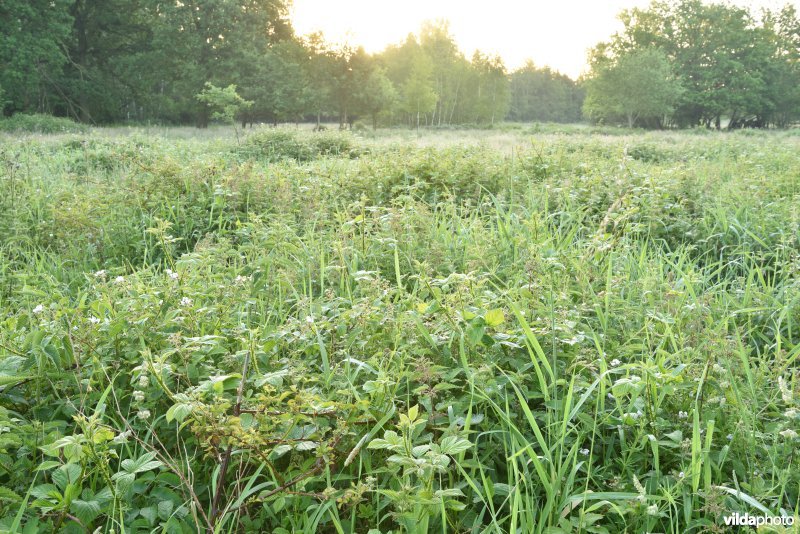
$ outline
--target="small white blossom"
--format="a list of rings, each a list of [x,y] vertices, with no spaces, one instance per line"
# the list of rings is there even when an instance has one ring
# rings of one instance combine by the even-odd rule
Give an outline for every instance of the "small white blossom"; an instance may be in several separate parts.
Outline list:
[[[591,451],[587,448],[583,448],[579,450],[579,453],[584,456],[588,456],[590,452]]]
[[[647,511],[648,515],[654,516],[658,514],[658,506],[654,504],[649,506],[648,505]]]
[[[679,471],[678,477],[682,479],[683,478],[685,477],[685,474],[682,470],[680,473]]]
[[[139,377],[138,381],[138,385],[143,388],[148,386],[149,384],[149,378],[147,375],[143,374]]]
[[[107,272],[106,270],[100,270],[94,273],[95,278],[97,278],[103,280],[106,278]]]
[[[311,324],[314,322],[314,321],[313,317],[309,316],[306,316],[305,319],[306,323]]]
[[[32,310],[34,314],[39,314],[43,312],[44,310],[44,309],[43,305],[39,304]]]
[[[133,433],[129,430],[127,430],[115,436],[112,441],[115,444],[122,444],[127,443],[128,439],[131,435]]]
[[[133,392],[133,397],[136,402],[141,402],[143,401],[145,397],[145,393],[143,391],[137,390]]]
[[[192,305],[193,304],[193,300],[191,298],[187,297],[183,297],[180,302],[181,307],[188,307]]]
[[[679,411],[678,415],[679,419],[687,419],[688,417],[688,413],[685,411]]]
[[[733,436],[732,434],[728,434],[726,437],[728,441],[732,441],[733,440]]]
[[[610,363],[610,364],[612,367],[616,367],[620,365],[621,364],[620,360],[615,358]]]
[[[778,385],[781,392],[782,399],[784,403],[790,404],[793,400],[793,396],[792,392],[788,386],[783,376],[778,376]]]
[[[120,284],[124,283],[125,282],[125,278],[122,276],[117,276],[115,279],[115,283]]]
[[[798,410],[794,408],[789,408],[784,414],[786,418],[793,419],[798,415]]]
[[[90,316],[88,319],[88,321],[92,324],[96,324],[100,323],[100,319],[94,316]]]
[[[798,436],[797,432],[791,429],[782,430],[779,434],[788,440],[792,440],[798,437]]]
[[[144,420],[150,419],[151,413],[149,410],[143,409],[145,410],[139,410],[136,415],[139,419]]]

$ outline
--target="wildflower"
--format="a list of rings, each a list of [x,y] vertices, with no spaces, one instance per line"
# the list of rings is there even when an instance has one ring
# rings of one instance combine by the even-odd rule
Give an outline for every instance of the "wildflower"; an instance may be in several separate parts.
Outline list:
[[[177,280],[179,277],[178,273],[175,272],[170,269],[166,269],[166,272],[170,279],[175,280]]]
[[[115,444],[122,444],[127,443],[128,439],[131,435],[133,433],[129,430],[127,430],[115,436],[112,441]]]
[[[610,364],[612,367],[616,367],[620,365],[621,364],[620,360],[615,358],[610,363]]]
[[[43,312],[44,310],[44,309],[43,305],[39,304],[32,310],[34,314],[39,314]]]
[[[138,381],[138,385],[143,388],[148,386],[149,384],[149,378],[147,375],[143,374],[139,377]]]
[[[733,440],[733,436],[732,434],[728,434],[726,437],[728,441],[732,441]]]
[[[193,300],[191,298],[187,297],[183,297],[180,302],[181,307],[188,307],[192,305],[193,304]]]
[[[314,320],[313,317],[309,316],[306,316],[305,319],[306,323],[311,324],[313,324]]]
[[[681,472],[679,472],[678,476],[681,480],[682,479],[685,477],[685,474],[682,470]]]
[[[100,270],[94,273],[95,278],[97,278],[104,281],[107,275],[107,271],[105,270]]]
[[[794,408],[792,408],[787,410],[784,414],[788,419],[794,419],[798,414],[798,410]]]
[[[96,324],[100,323],[100,319],[94,316],[90,316],[88,320],[91,324]]]
[[[135,390],[133,394],[133,397],[136,402],[141,402],[144,400],[145,396],[144,392],[139,390]]]
[[[784,379],[783,376],[778,376],[778,383],[782,398],[783,401],[788,404],[792,402],[793,398],[792,392],[789,388]]]
[[[152,413],[148,410],[144,409],[145,410],[139,410],[136,415],[137,417],[138,418],[142,420],[146,420],[150,418]]]
[[[679,419],[687,419],[688,417],[688,412],[684,411],[679,411],[678,415]]]
[[[121,284],[125,282],[125,278],[122,276],[117,276],[115,279],[115,283],[117,284]]]
[[[648,506],[647,510],[647,514],[652,516],[656,516],[658,513],[658,506],[655,504]]]
[[[782,430],[779,434],[788,440],[792,440],[798,437],[798,436],[797,432],[791,429]]]
[[[591,451],[587,448],[583,448],[579,450],[579,453],[584,456],[588,456],[590,452]]]

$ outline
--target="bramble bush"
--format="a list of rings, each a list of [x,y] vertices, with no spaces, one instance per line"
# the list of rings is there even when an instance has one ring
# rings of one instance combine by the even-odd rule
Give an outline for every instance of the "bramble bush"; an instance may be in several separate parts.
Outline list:
[[[279,130],[253,134],[240,147],[228,141],[84,137],[11,139],[0,153],[0,325],[0,529],[5,531],[328,532],[714,532],[728,513],[798,516],[800,401],[797,370],[800,311],[800,257],[796,143],[792,136],[650,134],[646,139],[571,133],[519,139],[512,154],[485,147],[426,147],[369,141],[337,133],[334,140]]]

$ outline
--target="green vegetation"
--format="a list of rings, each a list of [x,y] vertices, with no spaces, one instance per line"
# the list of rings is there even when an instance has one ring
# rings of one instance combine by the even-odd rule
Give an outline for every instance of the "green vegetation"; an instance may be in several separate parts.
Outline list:
[[[798,132],[658,133],[544,125],[450,132],[366,131],[364,137],[268,128],[233,143],[230,129],[188,139],[181,130],[119,131],[2,138],[0,157],[0,530],[15,532],[527,532],[715,532],[730,513],[800,515],[800,469],[796,468],[800,426],[800,238]]]
[[[165,4],[148,0],[6,0],[0,8],[0,51],[0,112],[48,113],[94,124],[194,124],[205,128],[213,118],[210,108],[195,98],[209,84],[221,88],[236,86],[241,97],[253,105],[234,110],[240,124],[337,121],[343,130],[360,120],[373,126],[409,126],[495,125],[503,120],[573,122],[581,119],[584,95],[588,96],[584,116],[599,123],[654,128],[679,127],[788,127],[800,118],[800,21],[794,6],[756,12],[724,3],[706,3],[699,0],[655,1],[647,8],[626,10],[619,14],[625,29],[592,49],[589,72],[578,81],[530,62],[510,73],[501,59],[476,51],[469,59],[458,47],[446,21],[428,22],[404,41],[373,55],[355,46],[328,44],[322,35],[297,36],[289,23],[289,0],[189,0]]]
[[[756,14],[746,9],[723,3],[705,3],[698,0],[682,0],[678,2],[653,1],[648,8],[626,10],[619,16],[625,27],[608,42],[599,44],[591,53],[592,70],[588,79],[618,76],[617,85],[623,93],[629,93],[628,85],[652,87],[658,94],[649,96],[653,112],[641,117],[637,125],[689,127],[699,125],[720,128],[726,120],[730,129],[746,127],[786,126],[800,119],[800,23],[795,6],[789,4],[777,11],[765,10]],[[605,83],[588,84],[587,99],[609,94]],[[603,106],[608,119],[616,114],[619,119],[631,116],[617,108],[612,98],[609,106]],[[635,77],[629,68],[636,63],[643,73]],[[672,76],[663,76],[665,58],[669,63]],[[681,85],[678,94],[671,86],[677,82]]]

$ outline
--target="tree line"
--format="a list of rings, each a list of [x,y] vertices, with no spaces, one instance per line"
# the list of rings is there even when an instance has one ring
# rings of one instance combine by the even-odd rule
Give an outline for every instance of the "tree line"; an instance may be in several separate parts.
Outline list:
[[[649,127],[720,126],[785,126],[796,120],[800,109],[800,23],[792,6],[755,15],[746,9],[692,0],[653,3],[649,8],[623,11],[624,30],[590,50],[588,74],[577,80],[531,62],[509,73],[501,58],[477,51],[468,58],[458,47],[445,21],[427,23],[414,35],[373,55],[361,48],[327,43],[322,35],[297,36],[289,23],[289,0],[6,0],[0,5],[0,104],[4,113],[37,112],[71,117],[86,123],[153,122],[205,126],[216,116],[203,93],[205,87],[232,87],[245,105],[235,111],[241,124],[336,120],[343,128],[358,120],[373,126],[404,124],[413,127],[495,123],[503,120],[572,122],[587,118],[596,122]]]
[[[211,109],[196,97],[208,83],[220,88],[234,84],[239,95],[250,104],[238,114],[242,123],[338,120],[342,126],[359,119],[371,124],[445,125],[498,122],[510,115],[519,120],[573,120],[580,115],[581,97],[574,80],[530,64],[510,74],[500,58],[477,52],[469,59],[459,50],[445,22],[430,23],[403,42],[378,54],[367,54],[363,48],[329,45],[321,35],[296,36],[289,21],[289,3],[285,0],[183,0],[168,2],[153,0],[4,0],[0,5],[0,96],[5,114],[39,112],[72,117],[80,121],[99,124],[135,121],[206,125],[212,117]],[[549,103],[541,109],[538,104],[546,99]]]
[[[789,4],[779,10],[764,10],[756,15],[747,9],[725,4],[707,4],[697,0],[683,0],[679,2],[655,1],[648,8],[625,10],[620,16],[625,28],[606,42],[600,43],[590,53],[591,72],[582,82],[588,93],[583,107],[586,115],[593,120],[652,127],[681,127],[702,126],[720,128],[726,123],[728,128],[753,127],[786,127],[800,118],[800,22],[795,8]]]

